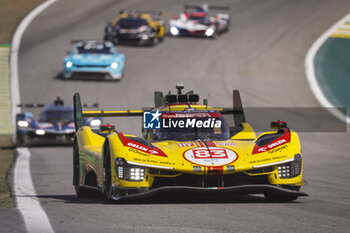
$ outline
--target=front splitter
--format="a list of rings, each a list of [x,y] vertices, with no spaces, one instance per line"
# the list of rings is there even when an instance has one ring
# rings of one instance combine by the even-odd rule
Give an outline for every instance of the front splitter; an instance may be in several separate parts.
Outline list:
[[[239,195],[256,194],[261,194],[268,193],[286,195],[293,197],[308,196],[305,192],[291,190],[279,187],[277,186],[260,184],[258,185],[242,185],[231,187],[207,187],[203,188],[199,187],[181,186],[168,186],[160,187],[137,193],[130,194],[121,196],[116,194],[112,195],[112,199],[116,201],[119,200],[127,200],[135,198],[147,197],[155,195],[164,192],[177,192],[181,191],[186,192],[208,194],[214,193],[229,194]]]

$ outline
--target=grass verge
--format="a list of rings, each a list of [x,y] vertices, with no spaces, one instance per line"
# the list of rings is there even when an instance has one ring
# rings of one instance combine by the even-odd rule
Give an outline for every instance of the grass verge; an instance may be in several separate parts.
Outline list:
[[[13,161],[13,147],[10,136],[0,136],[0,208],[13,208],[14,204],[13,199],[11,195],[11,192],[8,185],[7,180],[8,169],[10,168]]]
[[[0,0],[0,44],[11,43],[11,39],[16,27],[25,16],[34,8],[41,3],[46,0]]]

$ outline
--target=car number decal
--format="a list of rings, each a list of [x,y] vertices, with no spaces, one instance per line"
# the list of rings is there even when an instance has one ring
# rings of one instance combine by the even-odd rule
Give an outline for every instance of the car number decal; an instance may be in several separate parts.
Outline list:
[[[205,166],[221,166],[232,163],[236,160],[237,160],[238,156],[235,152],[226,148],[208,147],[199,147],[201,148],[196,148],[190,149],[186,151],[183,153],[183,157],[188,161],[195,164]]]

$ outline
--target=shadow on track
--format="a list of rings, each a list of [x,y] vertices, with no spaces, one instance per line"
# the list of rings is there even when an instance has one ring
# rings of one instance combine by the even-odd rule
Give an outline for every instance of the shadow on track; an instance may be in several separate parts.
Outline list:
[[[110,202],[105,199],[101,194],[95,193],[94,195],[88,198],[80,198],[73,194],[71,195],[39,195],[35,197],[42,199],[53,199],[53,201],[63,201],[70,204],[105,204],[109,205],[113,204],[118,205],[150,205],[173,204],[241,204],[243,203],[248,204],[263,203],[267,203],[271,204],[271,202],[268,202],[263,196],[255,195],[197,195],[185,193],[172,193],[164,195],[156,195],[151,197],[143,198],[131,199],[119,201]],[[296,201],[291,202],[295,204],[302,202]]]

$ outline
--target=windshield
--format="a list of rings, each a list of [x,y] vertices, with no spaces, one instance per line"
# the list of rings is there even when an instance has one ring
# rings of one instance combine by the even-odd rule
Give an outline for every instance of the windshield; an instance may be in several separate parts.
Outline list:
[[[142,26],[148,26],[148,22],[146,20],[142,19],[137,19],[127,18],[123,18],[125,19],[120,19],[117,24],[120,28],[132,29],[136,29]]]
[[[47,110],[49,111],[44,111],[40,114],[39,121],[40,122],[48,122],[52,123],[59,122],[73,122],[73,111],[71,110],[58,111],[56,110]]]
[[[204,17],[190,16],[189,20],[190,19],[191,20],[195,20],[199,22],[201,24],[209,24],[209,20],[205,15]]]
[[[201,113],[194,113],[194,115],[189,115],[192,117],[177,117],[182,115],[180,114],[166,114],[162,114],[161,119],[161,123],[162,127],[159,129],[153,129],[150,133],[150,138],[154,140],[173,140],[180,141],[199,140],[197,139],[206,140],[227,140],[229,137],[229,129],[226,122],[222,116],[217,112],[213,112],[209,113],[207,112]],[[204,117],[200,117],[206,114],[209,116]]]
[[[76,52],[79,54],[87,54],[85,53],[92,54],[112,54],[111,47],[107,47],[105,44],[101,43],[88,43],[78,46]]]

